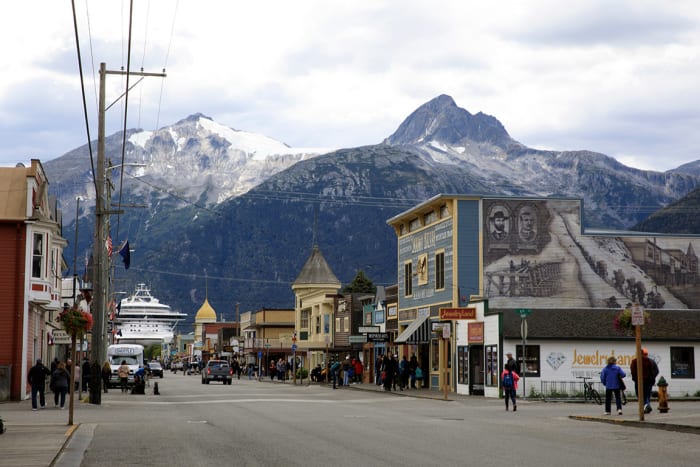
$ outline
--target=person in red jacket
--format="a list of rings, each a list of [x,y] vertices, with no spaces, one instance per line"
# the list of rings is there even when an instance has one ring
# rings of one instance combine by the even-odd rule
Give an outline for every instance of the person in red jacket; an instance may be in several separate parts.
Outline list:
[[[354,360],[354,374],[355,380],[356,382],[361,384],[362,382],[363,371],[363,367],[362,363],[359,359],[359,358]]]

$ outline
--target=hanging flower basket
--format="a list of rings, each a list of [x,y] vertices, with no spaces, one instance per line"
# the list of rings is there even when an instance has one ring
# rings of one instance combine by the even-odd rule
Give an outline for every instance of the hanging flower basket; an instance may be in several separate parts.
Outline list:
[[[61,322],[63,327],[69,335],[79,335],[91,329],[93,325],[93,319],[91,314],[81,310],[74,305],[73,307],[65,310],[60,313],[58,317],[58,321]]]
[[[616,315],[613,321],[614,328],[619,332],[627,334],[634,330],[634,326],[632,324],[632,311],[629,309],[623,309]],[[648,325],[651,321],[651,317],[649,311],[644,311],[644,326]]]

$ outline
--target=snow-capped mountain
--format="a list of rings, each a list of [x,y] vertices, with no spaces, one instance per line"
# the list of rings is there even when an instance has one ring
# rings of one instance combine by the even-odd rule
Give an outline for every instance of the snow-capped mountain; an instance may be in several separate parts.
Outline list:
[[[215,122],[210,118],[198,113],[156,131],[128,130],[124,163],[124,192],[129,198],[156,199],[175,197],[185,202],[195,202],[210,206],[244,193],[273,175],[300,161],[332,151],[324,148],[294,148],[264,135],[233,129]],[[88,149],[86,145],[45,164],[54,192],[58,192],[65,222],[70,222],[74,216],[72,206],[77,195],[90,206],[95,197]],[[106,138],[106,157],[113,166],[121,166],[121,154],[122,132]],[[119,168],[110,171],[115,190],[119,189]],[[112,191],[115,197],[120,194],[116,191]]]
[[[199,114],[154,132],[128,131],[126,162],[146,165],[125,168],[122,204],[146,205],[147,209],[126,209],[112,235],[116,242],[128,237],[134,252],[130,268],[121,280],[133,283],[146,281],[162,292],[174,309],[195,313],[204,298],[204,270],[224,287],[209,287],[208,301],[219,313],[229,309],[234,299],[246,310],[262,306],[285,307],[294,302],[290,286],[315,241],[341,282],[349,282],[358,270],[365,270],[376,284],[390,284],[396,280],[396,237],[385,221],[401,211],[440,193],[584,198],[582,226],[625,230],[660,208],[686,195],[700,184],[700,175],[674,170],[663,173],[630,168],[605,155],[586,151],[542,151],[526,147],[512,138],[496,118],[480,113],[473,115],[457,106],[450,96],[440,96],[419,107],[381,144],[332,151],[295,149],[265,137],[226,128]],[[54,193],[59,197],[64,215],[64,237],[71,240],[76,227],[71,222],[76,205],[75,195],[89,198],[93,190],[88,151],[85,146],[44,164]],[[89,251],[95,222],[88,215],[95,205],[89,199],[81,205],[78,252]],[[108,137],[106,153],[113,165],[121,164],[121,133]],[[70,244],[65,255],[70,258],[74,252]],[[115,189],[119,173],[114,170]]]

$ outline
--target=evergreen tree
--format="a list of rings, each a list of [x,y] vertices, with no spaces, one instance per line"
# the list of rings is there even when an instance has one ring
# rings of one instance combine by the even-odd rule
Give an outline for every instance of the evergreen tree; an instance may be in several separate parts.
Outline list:
[[[352,282],[343,288],[342,293],[376,293],[376,287],[370,279],[365,275],[364,271],[359,270],[356,275]]]

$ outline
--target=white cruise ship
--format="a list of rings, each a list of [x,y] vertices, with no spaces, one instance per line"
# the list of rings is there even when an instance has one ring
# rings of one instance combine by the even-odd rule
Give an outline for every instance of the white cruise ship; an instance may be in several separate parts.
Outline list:
[[[145,345],[170,343],[174,336],[174,328],[177,323],[187,318],[187,314],[171,310],[170,306],[159,302],[159,300],[151,295],[150,290],[145,284],[139,283],[136,287],[134,294],[121,300],[120,310],[114,317],[114,342]]]

